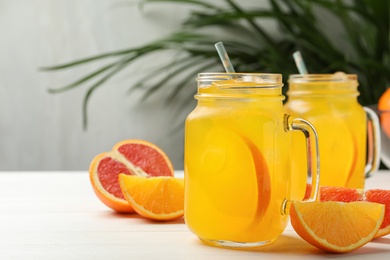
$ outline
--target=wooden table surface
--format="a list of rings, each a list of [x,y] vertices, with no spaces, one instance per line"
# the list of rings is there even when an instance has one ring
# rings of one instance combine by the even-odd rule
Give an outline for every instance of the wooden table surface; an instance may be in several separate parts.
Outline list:
[[[151,222],[135,214],[118,214],[109,209],[98,200],[92,190],[87,172],[0,172],[0,259],[213,259],[299,259],[325,259],[329,258],[374,259],[390,259],[390,235],[374,240],[363,247],[348,254],[334,254],[326,253],[315,248],[301,239],[289,225],[279,239],[272,244],[257,249],[245,250],[238,250],[218,248],[205,245],[193,234],[189,231],[182,219],[173,222],[163,223]],[[367,180],[366,187],[390,189],[390,171],[382,171]],[[183,175],[182,171],[176,174]]]

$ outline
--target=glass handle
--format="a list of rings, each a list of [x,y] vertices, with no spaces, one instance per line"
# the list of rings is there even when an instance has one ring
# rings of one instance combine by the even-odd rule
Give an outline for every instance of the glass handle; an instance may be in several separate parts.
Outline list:
[[[306,143],[307,163],[307,175],[306,186],[311,195],[303,201],[316,201],[318,196],[319,185],[320,175],[320,164],[318,142],[318,136],[316,131],[313,125],[304,119],[292,117],[292,116],[285,114],[284,119],[284,126],[286,131],[295,131],[299,130],[304,134]],[[284,214],[288,214],[289,208],[289,201],[286,202],[283,208]]]
[[[365,169],[366,178],[371,176],[378,171],[380,163],[381,142],[380,137],[380,126],[379,119],[376,113],[371,109],[367,107],[364,107],[367,117],[367,138],[368,142],[367,147],[367,161]]]

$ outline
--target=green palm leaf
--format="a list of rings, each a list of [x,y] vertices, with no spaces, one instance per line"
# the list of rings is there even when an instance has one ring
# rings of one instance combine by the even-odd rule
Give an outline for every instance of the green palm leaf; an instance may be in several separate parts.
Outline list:
[[[138,90],[144,91],[143,100],[155,95],[162,88],[168,92],[166,103],[172,102],[186,90],[189,94],[180,101],[184,106],[192,99],[195,89],[187,90],[186,86],[192,83],[198,72],[214,68],[223,69],[214,48],[214,42],[223,41],[236,70],[248,72],[282,72],[285,83],[289,74],[297,73],[292,57],[293,51],[300,50],[311,73],[329,73],[340,71],[358,74],[360,83],[359,89],[361,93],[359,100],[363,105],[376,103],[390,82],[390,4],[388,0],[268,0],[270,8],[261,7],[246,9],[241,1],[233,0],[226,0],[217,4],[211,1],[201,0],[144,0],[138,5],[141,9],[148,5],[169,3],[194,7],[177,31],[160,39],[138,47],[100,54],[58,65],[41,68],[42,71],[55,71],[89,64],[97,61],[108,62],[97,69],[61,88],[50,88],[49,93],[60,93],[87,85],[87,90],[83,103],[84,126],[87,127],[87,105],[94,91],[133,62],[151,54],[166,51],[174,51],[180,57],[165,64],[160,64],[131,86],[128,93]],[[338,35],[334,35],[325,30],[321,16],[321,12],[334,17],[344,41],[342,47],[339,43]],[[277,24],[279,32],[268,31],[262,23],[266,20],[272,20]],[[228,33],[224,36],[206,34],[208,28],[219,29]]]

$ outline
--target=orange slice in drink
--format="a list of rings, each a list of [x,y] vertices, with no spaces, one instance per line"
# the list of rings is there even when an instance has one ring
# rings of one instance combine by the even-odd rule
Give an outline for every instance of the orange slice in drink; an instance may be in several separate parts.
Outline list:
[[[172,164],[166,154],[157,146],[149,142],[141,140],[125,140],[115,145],[112,151],[99,154],[91,162],[89,170],[89,174],[92,187],[98,198],[107,206],[116,211],[126,213],[132,213],[134,210],[125,199],[120,188],[118,181],[118,175],[121,173],[132,175],[147,176],[173,176],[174,172]]]
[[[352,134],[347,125],[341,118],[333,117],[330,121],[326,118],[317,117],[309,120],[314,126],[318,132],[320,155],[320,168],[321,172],[320,185],[327,186],[345,186],[350,175],[354,167],[355,153],[356,147]]]
[[[247,137],[242,134],[224,127],[215,127],[206,133],[203,139],[196,143],[192,142],[186,149],[186,162],[187,168],[186,172],[191,180],[191,194],[199,193],[199,196],[189,196],[186,203],[193,205],[199,204],[199,200],[203,201],[202,208],[205,212],[203,220],[209,222],[211,228],[225,227],[229,226],[229,229],[215,231],[228,236],[234,233],[240,232],[248,228],[255,221],[258,223],[262,218],[267,209],[270,202],[271,191],[271,186],[269,172],[264,158],[257,146]],[[191,212],[193,206],[187,210],[188,215],[198,214]],[[226,219],[220,218],[221,214],[230,217]],[[204,234],[203,237],[208,237],[208,234]]]
[[[291,205],[290,215],[291,223],[295,231],[306,241],[316,247],[326,251],[342,253],[351,251],[360,247],[372,240],[380,228],[384,217],[385,208],[382,204],[361,201],[348,203],[328,201],[329,202],[302,202],[294,201]]]
[[[149,219],[163,221],[178,219],[182,217],[184,213],[184,180],[177,178],[164,176],[154,177],[145,177],[123,174],[119,174],[119,181],[121,189],[126,199],[133,209],[140,215]]]
[[[307,120],[313,124],[318,134],[320,162],[320,185],[327,186],[346,186],[349,179],[355,167],[356,159],[356,144],[352,133],[345,122],[340,118],[334,117],[330,121],[328,117],[307,117]],[[304,136],[299,132],[293,132],[293,143],[292,152],[294,160],[292,162],[292,171],[296,174],[292,178],[292,188],[293,199],[307,198],[310,193],[310,186],[305,185],[307,167],[306,150]]]
[[[258,199],[256,215],[254,222],[258,222],[262,217],[265,213],[268,207],[270,202],[271,192],[271,183],[270,176],[267,164],[263,155],[255,144],[248,138],[242,135],[241,136],[243,140],[244,140],[251,152],[254,161],[256,174],[257,184]]]

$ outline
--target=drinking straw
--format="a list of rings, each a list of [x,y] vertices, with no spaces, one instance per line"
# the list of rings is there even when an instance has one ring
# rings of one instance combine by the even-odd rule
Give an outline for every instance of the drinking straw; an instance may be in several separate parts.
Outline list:
[[[230,60],[228,55],[222,42],[219,42],[215,44],[215,48],[216,48],[220,58],[224,67],[226,72],[229,73],[235,73],[235,71]]]
[[[300,51],[297,51],[293,53],[293,57],[295,61],[297,67],[300,74],[308,74],[308,72],[306,68],[305,64],[301,55]]]

